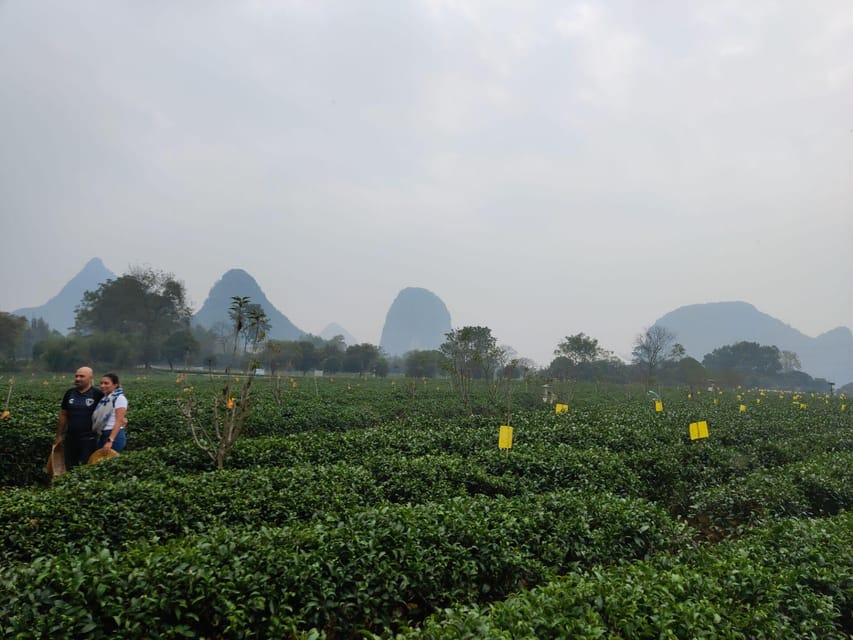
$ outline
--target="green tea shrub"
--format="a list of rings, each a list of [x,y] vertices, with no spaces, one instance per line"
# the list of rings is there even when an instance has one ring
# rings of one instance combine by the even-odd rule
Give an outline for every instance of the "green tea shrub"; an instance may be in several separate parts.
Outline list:
[[[853,514],[846,513],[829,520],[788,520],[754,532],[745,538],[688,552],[679,557],[665,556],[621,566],[594,569],[552,580],[545,586],[518,593],[489,606],[471,605],[445,609],[398,638],[554,638],[798,638],[847,639],[853,631]]]
[[[509,498],[461,498],[412,506],[384,505],[306,524],[275,528],[246,526],[217,529],[201,535],[189,535],[164,545],[138,544],[119,554],[108,550],[86,547],[72,553],[15,564],[0,571],[0,630],[16,637],[167,637],[179,635],[210,637],[268,637],[317,628],[337,637],[352,637],[360,630],[380,632],[416,622],[454,602],[489,602],[581,566],[628,561],[670,548],[683,540],[681,529],[659,509],[641,501],[598,494],[589,496],[571,492]]]

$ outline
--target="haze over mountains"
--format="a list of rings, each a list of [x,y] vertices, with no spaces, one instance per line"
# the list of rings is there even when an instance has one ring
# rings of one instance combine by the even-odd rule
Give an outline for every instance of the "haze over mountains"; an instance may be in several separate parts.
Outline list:
[[[96,257],[89,260],[80,272],[76,275],[53,297],[44,304],[38,307],[24,308],[11,311],[15,315],[22,316],[29,319],[40,318],[44,319],[51,328],[66,334],[73,326],[75,322],[75,307],[80,304],[85,291],[97,289],[100,284],[110,279],[118,277],[104,265],[100,258]]]
[[[655,322],[672,330],[689,355],[699,360],[716,348],[740,341],[752,341],[797,353],[805,372],[813,376],[825,378],[840,385],[853,381],[853,334],[848,327],[838,327],[815,337],[808,336],[779,320],[763,313],[746,301],[686,305],[664,315]],[[400,291],[388,309],[379,345],[390,355],[400,355],[412,349],[435,349],[444,341],[444,334],[452,329],[450,313],[437,295],[426,289],[409,286]],[[213,285],[203,305],[194,316],[194,322],[209,328],[218,322],[228,322],[228,311],[232,296],[249,296],[253,303],[261,304],[271,321],[270,339],[296,340],[307,332],[297,326],[269,300],[253,277],[242,269],[230,269]],[[41,317],[54,329],[66,333],[74,324],[74,310],[87,290],[95,290],[103,282],[117,277],[97,258],[92,258],[57,294],[41,306],[14,310],[13,314],[31,318]],[[342,334],[347,345],[355,344],[359,341],[335,321],[319,332],[326,339]]]
[[[813,338],[806,335],[779,320],[760,311],[747,302],[731,301],[689,305],[678,308],[662,316],[655,324],[663,326],[674,332],[688,354],[701,362],[704,355],[719,347],[741,341],[757,342],[763,345],[774,345],[781,349],[797,353],[804,371],[812,376],[825,378],[840,385],[853,381],[853,334],[848,327],[838,327]]]

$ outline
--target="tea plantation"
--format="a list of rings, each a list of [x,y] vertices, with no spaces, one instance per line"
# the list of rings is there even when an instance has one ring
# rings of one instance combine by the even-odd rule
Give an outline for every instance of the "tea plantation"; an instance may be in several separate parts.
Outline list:
[[[221,471],[192,441],[177,402],[188,394],[212,398],[221,381],[129,375],[122,380],[129,400],[128,448],[116,459],[78,468],[50,483],[43,469],[53,438],[60,397],[71,381],[68,376],[16,380],[8,419],[0,423],[0,637],[33,638],[850,638],[853,628],[853,412],[844,398],[753,390],[688,394],[686,390],[664,390],[662,413],[641,389],[574,387],[566,414],[541,401],[538,386],[518,381],[512,397],[513,448],[498,449],[498,428],[507,422],[507,403],[478,396],[475,415],[464,415],[447,380],[361,380],[344,378],[257,380],[246,431]],[[709,437],[691,441],[689,424],[707,420]]]

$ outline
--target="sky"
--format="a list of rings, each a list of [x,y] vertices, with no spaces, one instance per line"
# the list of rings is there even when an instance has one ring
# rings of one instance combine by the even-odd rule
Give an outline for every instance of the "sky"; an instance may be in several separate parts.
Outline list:
[[[853,323],[853,6],[849,0],[708,0],[557,2],[530,0],[243,1],[0,0],[0,224],[3,228],[1,310],[44,304],[94,256],[119,275],[135,264],[163,269],[182,279],[197,310],[216,281],[230,268],[243,268],[255,278],[272,303],[304,331],[316,333],[336,321],[361,341],[378,343],[386,313],[400,289],[427,287],[446,303],[454,326],[485,325],[516,352],[545,366],[561,338],[583,331],[617,354],[629,354],[634,336],[667,312],[686,304],[742,299],[811,336]]]

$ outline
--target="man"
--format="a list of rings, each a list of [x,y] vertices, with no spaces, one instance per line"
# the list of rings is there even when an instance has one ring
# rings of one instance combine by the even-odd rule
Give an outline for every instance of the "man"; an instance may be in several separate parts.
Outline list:
[[[92,429],[92,415],[103,394],[101,390],[93,386],[93,370],[88,367],[81,367],[75,373],[74,388],[68,390],[63,397],[56,433],[55,444],[60,443],[65,435],[65,454],[66,468],[69,469],[79,464],[86,464],[89,457],[96,449],[97,438]]]

